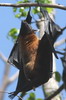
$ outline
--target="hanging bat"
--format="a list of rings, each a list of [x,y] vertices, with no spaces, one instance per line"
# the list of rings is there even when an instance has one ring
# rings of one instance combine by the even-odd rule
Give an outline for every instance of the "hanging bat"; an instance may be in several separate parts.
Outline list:
[[[41,8],[40,9],[40,10],[42,14],[44,17],[45,29],[46,33],[48,33],[51,37],[52,43],[54,44],[57,39],[62,33],[66,28],[66,27],[62,28],[53,21],[49,15],[47,11]],[[50,26],[50,30],[49,32],[49,28]],[[50,33],[51,31],[51,35]]]
[[[52,75],[52,50],[49,40],[47,38],[46,34],[43,36],[41,40],[39,40],[32,29],[26,21],[23,21],[21,27],[20,33],[18,37],[17,41],[14,46],[10,55],[8,61],[16,66],[20,71],[19,70],[19,75],[17,87],[15,92],[14,92],[8,97],[12,98],[20,92],[25,92],[30,90],[41,85],[42,84],[46,83]]]

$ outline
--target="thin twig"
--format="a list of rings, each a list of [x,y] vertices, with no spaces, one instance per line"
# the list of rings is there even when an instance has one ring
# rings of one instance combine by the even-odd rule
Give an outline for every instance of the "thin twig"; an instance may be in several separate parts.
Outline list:
[[[65,43],[66,39],[65,37],[64,39],[60,39],[62,40],[56,42],[54,45],[55,48]]]
[[[66,6],[58,4],[47,4],[35,3],[25,3],[17,4],[5,3],[0,3],[0,6],[11,7],[34,7],[32,6],[39,7],[37,6],[42,7],[43,7],[56,8],[64,10],[66,10]]]
[[[56,90],[58,91],[56,91],[51,95],[45,99],[43,100],[50,100],[58,94],[64,89],[64,84],[63,84],[59,87],[60,88]]]
[[[16,80],[19,74],[19,71],[17,71],[14,75],[10,77],[8,81],[8,85],[9,85],[14,81]]]

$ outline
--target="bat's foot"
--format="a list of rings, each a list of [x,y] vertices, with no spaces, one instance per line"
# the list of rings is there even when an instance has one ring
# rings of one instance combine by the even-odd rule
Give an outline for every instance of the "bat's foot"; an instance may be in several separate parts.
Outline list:
[[[11,95],[7,96],[12,100],[15,96],[15,92],[8,93]]]

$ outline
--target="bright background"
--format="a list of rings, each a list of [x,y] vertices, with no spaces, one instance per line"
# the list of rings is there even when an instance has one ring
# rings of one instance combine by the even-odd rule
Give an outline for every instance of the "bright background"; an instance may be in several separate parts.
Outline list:
[[[14,17],[14,14],[11,7],[0,7],[0,52],[2,52],[5,57],[8,58],[8,57],[13,46],[13,43],[11,39],[9,38],[8,40],[7,35],[8,33],[11,28],[15,28],[19,29],[21,24],[21,21],[19,19]],[[58,9],[55,9],[56,14],[55,18],[55,22],[62,27],[66,26],[66,11]],[[4,71],[4,64],[0,58],[0,87],[1,85],[1,84],[3,77],[2,78]],[[17,84],[17,80],[11,84],[7,89],[8,90],[5,90],[10,92],[11,90],[11,92],[15,90]],[[31,91],[35,93],[36,93],[37,97],[43,98],[43,94],[41,88],[38,89],[37,87],[36,91]],[[61,59],[57,60],[57,69],[61,74],[62,72],[62,65],[60,60]],[[3,0],[0,0],[0,3],[6,3],[4,2],[9,3],[14,3],[17,1],[15,0],[5,0],[7,1]],[[11,67],[10,71],[11,69],[9,77],[13,75],[17,70],[16,68],[12,67]],[[66,6],[66,0],[57,0],[58,5],[59,4],[62,4]],[[58,40],[62,39],[64,37],[65,39],[66,35],[66,31],[64,31],[63,36],[62,34]],[[66,95],[65,91],[62,92],[63,100],[66,100]],[[6,94],[4,98],[4,100],[11,100],[8,98],[8,94]],[[16,100],[17,100],[17,96],[16,98],[13,99]],[[26,100],[26,98],[23,99]],[[61,81],[60,84],[62,83]]]

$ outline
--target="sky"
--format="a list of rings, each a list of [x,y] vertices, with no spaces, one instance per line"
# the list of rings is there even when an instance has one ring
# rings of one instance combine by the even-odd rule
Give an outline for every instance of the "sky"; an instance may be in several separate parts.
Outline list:
[[[10,37],[8,40],[7,36],[8,32],[11,28],[15,28],[19,29],[21,24],[21,21],[18,19],[14,17],[14,14],[11,7],[0,7],[0,52],[3,53],[3,54],[7,59],[13,46],[13,43]],[[62,27],[66,26],[66,11],[58,9],[55,9],[56,14],[55,17],[55,22]],[[1,59],[0,61],[0,86],[2,81],[3,76],[2,78],[4,71],[4,67],[5,67],[3,62],[2,61]],[[17,82],[17,80],[11,84],[7,89],[6,91],[11,91],[11,92],[15,90]],[[59,72],[59,69],[61,74],[62,72],[62,65],[60,59],[55,61],[57,62],[57,69]],[[35,91],[33,92],[37,94],[37,97],[42,97],[43,98],[43,94],[41,88],[40,88]],[[9,77],[13,75],[17,70],[17,69],[12,66],[10,70],[11,70],[10,73]],[[0,0],[0,3],[6,3],[4,2],[8,3],[6,2],[10,3],[14,3],[17,1],[13,0],[5,0],[7,1],[3,0]],[[64,0],[59,0],[55,1],[59,4],[62,4],[66,6],[66,1]],[[59,36],[61,37],[57,40],[59,40],[66,37],[66,32],[65,30],[62,36]],[[4,98],[4,100],[9,100],[8,95],[7,93]],[[65,100],[66,99],[65,92],[64,90],[63,94],[64,92],[64,98],[63,99]],[[13,99],[16,100],[17,100],[17,96],[16,98]],[[60,48],[63,46],[58,47]],[[26,100],[25,97],[24,100]],[[62,83],[61,81],[60,84]],[[38,95],[37,93],[38,91]],[[42,96],[41,95],[42,93]]]

